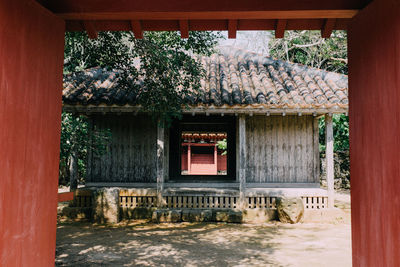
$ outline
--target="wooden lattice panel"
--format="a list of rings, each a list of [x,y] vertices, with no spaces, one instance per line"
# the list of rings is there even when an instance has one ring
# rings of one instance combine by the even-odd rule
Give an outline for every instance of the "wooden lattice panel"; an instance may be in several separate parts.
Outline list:
[[[323,209],[327,208],[328,198],[329,197],[322,197],[312,196],[310,197],[302,197],[303,202],[305,209]]]
[[[119,199],[120,203],[120,207],[125,208],[137,208],[139,207],[143,208],[147,208],[156,207],[157,205],[157,197],[155,196],[121,196],[120,194]]]
[[[93,197],[93,193],[91,190],[87,190],[77,189],[74,193],[74,195],[73,206],[78,207],[91,207],[92,205]]]
[[[246,208],[253,209],[275,209],[276,207],[276,203],[275,205],[276,199],[276,197],[260,196],[257,196],[253,197],[247,197],[246,200]]]
[[[233,209],[238,208],[238,197],[224,196],[165,196],[164,199],[165,207],[170,208],[201,208],[199,209],[205,208],[228,209]]]

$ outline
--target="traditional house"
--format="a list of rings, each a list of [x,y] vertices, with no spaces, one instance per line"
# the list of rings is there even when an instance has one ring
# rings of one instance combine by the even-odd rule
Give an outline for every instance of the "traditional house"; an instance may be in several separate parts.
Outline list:
[[[206,78],[201,81],[202,88],[198,94],[190,100],[190,108],[184,111],[183,119],[175,121],[170,129],[165,129],[140,110],[131,91],[124,91],[118,85],[118,73],[96,68],[66,76],[64,80],[63,101],[64,111],[88,115],[94,129],[111,129],[112,139],[106,154],[97,156],[89,151],[86,184],[87,188],[117,188],[118,200],[113,203],[123,209],[133,209],[142,207],[194,208],[257,210],[274,210],[276,196],[295,196],[302,198],[306,210],[333,207],[333,190],[332,123],[331,116],[335,113],[348,113],[347,76],[278,60],[239,50],[229,53],[224,52],[200,59],[207,73]],[[320,188],[320,167],[318,118],[326,116],[327,128],[328,191]]]

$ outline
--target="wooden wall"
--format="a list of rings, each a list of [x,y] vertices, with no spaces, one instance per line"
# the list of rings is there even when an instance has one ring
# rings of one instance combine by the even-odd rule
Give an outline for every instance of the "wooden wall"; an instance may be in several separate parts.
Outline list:
[[[318,126],[313,116],[246,116],[246,183],[319,183],[319,176]],[[93,153],[89,156],[88,167],[88,182],[116,182],[120,183],[149,182],[156,183],[156,153],[157,125],[151,118],[141,115],[136,116],[130,115],[99,115],[92,117],[92,124],[99,129],[111,129],[112,139],[106,154],[100,156]]]
[[[313,116],[248,116],[246,119],[246,147],[247,151],[246,174],[246,183],[314,183],[318,182],[319,165],[318,138],[318,126]]]
[[[118,115],[96,116],[91,119],[94,126],[100,129],[110,129],[112,134],[112,139],[106,154],[99,156],[92,153],[91,160],[89,156],[88,169],[88,182],[156,182],[156,151],[157,129],[157,123],[150,118],[142,115],[135,116],[131,115]]]

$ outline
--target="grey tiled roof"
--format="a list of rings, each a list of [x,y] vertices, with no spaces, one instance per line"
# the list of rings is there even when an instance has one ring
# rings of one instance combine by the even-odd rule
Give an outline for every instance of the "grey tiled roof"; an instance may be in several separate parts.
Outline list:
[[[194,106],[240,107],[253,106],[271,108],[294,108],[299,109],[304,108],[313,109],[337,107],[344,109],[348,109],[348,95],[347,76],[278,60],[239,50],[233,50],[233,52],[215,54],[210,57],[200,57],[199,59],[206,70],[206,78],[201,80],[201,88],[198,94],[188,97],[189,105]],[[126,105],[135,106],[136,94],[131,90],[123,90],[118,85],[119,71],[109,71],[99,68],[94,68],[64,76],[63,105],[118,105],[122,106]]]

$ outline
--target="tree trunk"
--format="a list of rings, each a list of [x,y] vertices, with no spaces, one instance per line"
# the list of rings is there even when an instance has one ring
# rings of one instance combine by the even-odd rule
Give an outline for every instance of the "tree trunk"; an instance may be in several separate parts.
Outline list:
[[[78,183],[78,154],[75,148],[73,150],[70,157],[70,163],[69,167],[70,177],[70,191],[75,191],[73,190],[77,189]]]

